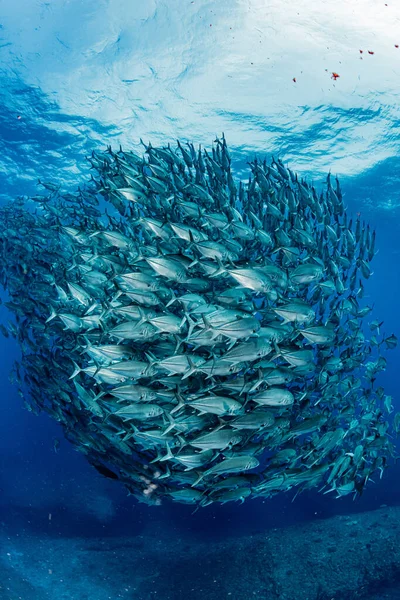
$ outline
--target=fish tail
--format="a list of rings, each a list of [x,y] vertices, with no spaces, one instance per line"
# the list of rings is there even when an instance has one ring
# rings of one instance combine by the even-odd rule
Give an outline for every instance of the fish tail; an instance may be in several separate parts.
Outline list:
[[[66,269],[66,273],[67,272],[71,271],[77,268],[78,266],[75,259],[75,254],[72,258],[72,262],[71,266],[70,266]]]
[[[167,452],[164,456],[160,457],[159,460],[161,462],[168,460],[174,459],[174,456],[168,443],[168,441],[166,444]]]
[[[185,446],[189,445],[188,444],[182,436],[178,434],[176,434],[175,437],[179,440],[180,446],[180,450],[182,450]]]
[[[177,297],[175,293],[171,287],[170,292],[171,294],[171,298],[166,305],[166,309],[167,308],[177,301]]]
[[[45,322],[46,323],[50,322],[52,320],[58,316],[58,315],[54,309],[55,308],[51,307],[51,311],[50,315]]]
[[[202,481],[204,477],[204,473],[201,473],[197,472],[198,477],[192,485],[191,487],[195,487]]]
[[[189,341],[190,338],[192,334],[193,330],[196,325],[195,321],[190,317],[189,313],[185,312],[184,315],[184,317],[188,324],[188,333],[185,341]]]
[[[157,463],[160,459],[160,453],[158,448],[157,450],[157,456],[152,460],[151,460],[149,464],[153,464]]]
[[[140,317],[140,318],[137,323],[137,327],[141,326],[143,323],[150,322],[148,318],[140,306],[138,306],[138,310]]]
[[[216,258],[218,265],[218,269],[215,269],[217,270],[208,276],[211,278],[215,278],[227,273],[228,271],[224,265],[223,265],[221,261],[218,257]]]
[[[165,429],[162,435],[164,436],[166,435],[175,428],[176,424],[175,420],[173,418],[170,413],[165,414],[170,422],[170,425]]]
[[[178,404],[168,413],[171,414],[172,414],[176,412],[185,405],[185,403],[184,399],[181,394],[180,387],[178,384],[177,389],[175,395],[178,400]]]
[[[73,379],[83,370],[73,361],[72,361],[74,365],[74,370],[72,374],[69,378],[69,379]]]
[[[169,468],[167,464],[166,471],[166,472],[159,476],[158,479],[164,479],[170,477],[171,473]]]
[[[149,362],[149,364],[145,371],[145,375],[151,372],[152,368],[153,368],[158,365],[159,361],[157,361],[156,357],[152,354],[148,352],[146,352],[145,355]]]

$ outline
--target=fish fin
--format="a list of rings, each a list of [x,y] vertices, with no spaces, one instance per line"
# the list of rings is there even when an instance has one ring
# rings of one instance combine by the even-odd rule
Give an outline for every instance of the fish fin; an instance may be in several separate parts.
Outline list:
[[[85,341],[87,345],[81,352],[81,354],[84,353],[87,349],[92,347],[93,346],[90,341],[90,340],[84,332],[82,335],[82,337]],[[77,350],[78,348],[78,344],[75,349],[73,350]]]
[[[179,324],[179,331],[181,330],[183,326],[186,321],[186,316],[184,315],[181,320]],[[173,336],[176,337],[176,336],[177,335]]]
[[[161,462],[168,460],[170,460],[174,458],[174,456],[172,452],[168,442],[166,443],[167,453],[163,456],[158,458],[160,459],[157,459]]]
[[[72,259],[72,265],[67,268],[66,271],[67,272],[71,271],[72,270],[77,268],[78,266],[75,259],[75,256],[73,256]]]
[[[249,392],[250,393],[254,392],[262,383],[262,371],[260,368],[258,371],[258,379],[253,385],[250,389]],[[243,392],[244,387],[240,393],[240,396]]]
[[[174,413],[179,411],[181,408],[185,406],[185,403],[182,397],[178,392],[176,395],[178,399],[178,404],[171,410],[169,412],[170,415],[174,414]]]
[[[103,310],[99,317],[99,330],[100,328],[103,333],[105,330],[105,325],[103,322],[103,316],[104,318],[106,311],[107,313],[107,309],[103,309]],[[93,328],[96,328],[94,325]]]
[[[179,440],[180,444],[180,450],[189,444],[188,443],[180,434],[175,434],[175,437]]]
[[[158,479],[163,479],[167,478],[171,476],[171,473],[169,468],[167,464],[166,468],[166,472],[158,477]]]
[[[149,364],[145,371],[144,375],[146,375],[154,366],[158,364],[159,361],[156,358],[153,354],[149,352],[145,352],[145,355],[149,362]]]
[[[190,356],[187,356],[187,359],[190,367],[188,371],[182,376],[182,380],[186,379],[191,376],[196,372],[197,368],[195,364],[193,362]]]
[[[166,309],[167,308],[177,301],[178,299],[173,289],[171,287],[170,291],[171,295],[171,298],[166,305]]]
[[[51,311],[50,315],[45,322],[46,323],[50,322],[50,321],[58,316],[58,315],[53,307],[51,307]]]
[[[177,354],[179,350],[181,345],[183,342],[177,334],[173,334],[173,337],[176,343],[176,344],[175,348],[174,353]]]
[[[201,316],[205,326],[205,330],[207,331],[213,328],[212,327],[212,326],[204,313],[203,312]]]
[[[199,260],[195,258],[189,265],[188,268],[189,269],[197,265],[198,264],[200,264],[200,261]]]
[[[74,371],[70,377],[69,378],[69,379],[73,379],[83,370],[73,361],[72,361],[74,365]]]
[[[218,269],[216,269],[216,271],[209,275],[210,278],[214,278],[227,273],[228,271],[222,263],[221,260],[217,257],[216,256],[216,260],[218,264]]]
[[[251,398],[248,392],[245,396],[245,400],[242,406],[242,407],[244,410],[247,404],[251,399]]]
[[[158,448],[157,449],[157,454],[156,458],[152,459],[154,460],[151,460],[149,464],[153,464],[159,462],[160,458],[160,452]]]
[[[194,328],[196,325],[195,321],[190,317],[189,313],[185,312],[184,317],[188,323],[188,333],[185,341],[189,341],[189,340]]]
[[[294,496],[291,502],[293,503],[294,502],[296,498],[302,490],[301,489],[300,487],[299,487]]]
[[[117,301],[119,297],[123,294],[122,290],[117,290],[117,291],[113,297],[112,298],[109,304],[110,304],[111,307],[113,303]],[[111,310],[110,308],[109,310]]]
[[[166,415],[169,421],[170,421],[170,425],[163,431],[162,435],[164,436],[166,435],[175,428],[176,424],[176,422],[173,418],[169,413],[166,413]]]
[[[231,340],[227,347],[227,351],[230,351],[235,345],[237,341],[236,339],[231,339]]]
[[[138,310],[140,318],[137,322],[137,327],[138,327],[144,323],[146,322],[150,322],[148,318],[145,314],[140,306],[138,306]]]
[[[208,383],[208,380],[213,378],[213,374],[212,371],[206,376],[206,380]],[[199,369],[202,373],[206,373],[208,371],[204,371],[205,370],[200,367],[200,369]],[[215,359],[213,361],[213,367],[212,367],[214,370]]]
[[[130,426],[133,431],[133,432],[136,436],[137,434],[141,432],[140,431],[137,426],[132,423],[130,423]]]
[[[198,477],[192,485],[191,487],[194,487],[200,483],[204,477],[204,472],[196,472],[198,476]]]
[[[195,247],[195,242],[192,231],[190,228],[188,232],[189,234],[189,244],[188,248],[191,249],[194,245]],[[188,268],[190,269],[193,266],[199,262],[198,259],[195,258]]]

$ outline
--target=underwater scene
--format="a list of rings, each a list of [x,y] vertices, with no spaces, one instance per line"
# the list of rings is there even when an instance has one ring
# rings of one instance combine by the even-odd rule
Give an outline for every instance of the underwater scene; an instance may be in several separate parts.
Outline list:
[[[400,600],[399,334],[400,258],[400,4],[370,0],[222,0],[215,2],[204,0],[1,0],[0,5],[0,353],[1,357],[0,482],[0,600]]]

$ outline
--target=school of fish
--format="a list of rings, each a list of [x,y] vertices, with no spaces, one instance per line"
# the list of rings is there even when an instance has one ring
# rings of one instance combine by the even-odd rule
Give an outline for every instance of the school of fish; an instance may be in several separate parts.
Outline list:
[[[3,334],[18,339],[22,357],[12,372],[27,408],[34,413],[45,411],[62,425],[66,437],[102,475],[121,481],[133,496],[155,505],[165,498],[200,506],[274,495],[292,489],[294,494],[314,487],[337,496],[360,494],[375,471],[380,477],[395,451],[392,436],[400,431],[400,414],[394,414],[392,400],[374,381],[387,364],[380,351],[397,346],[396,336],[384,334],[380,321],[370,321],[372,307],[362,305],[364,279],[371,277],[370,263],[375,253],[375,232],[357,217],[354,223],[346,213],[339,182],[328,176],[325,190],[319,193],[279,161],[251,160],[249,182],[235,180],[224,135],[209,151],[179,142],[176,148],[146,145],[143,157],[124,150],[95,152],[89,157],[92,179],[75,193],[65,193],[54,183],[39,182],[45,192],[30,198],[20,198],[0,208],[0,280],[9,297],[5,304],[14,316],[7,327],[0,325]]]

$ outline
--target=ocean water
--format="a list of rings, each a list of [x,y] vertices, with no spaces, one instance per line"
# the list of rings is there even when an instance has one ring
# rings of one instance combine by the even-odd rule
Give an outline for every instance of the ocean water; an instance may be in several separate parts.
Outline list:
[[[110,145],[140,151],[140,139],[161,146],[179,139],[210,148],[215,137],[225,133],[237,178],[248,172],[247,161],[255,155],[278,158],[320,189],[330,171],[340,179],[347,213],[365,219],[377,233],[377,253],[372,263],[373,276],[366,282],[364,302],[373,305],[372,319],[384,320],[383,331],[399,335],[400,259],[400,89],[400,5],[370,0],[337,1],[204,0],[53,0],[0,0],[0,203],[37,193],[37,179],[61,183],[65,191],[74,190],[91,176],[85,157]],[[9,374],[20,350],[13,338],[1,338],[0,499],[0,600],[131,600],[296,599],[320,600],[352,598],[400,599],[400,558],[397,527],[400,508],[399,465],[393,460],[381,479],[375,475],[360,498],[339,498],[309,490],[294,498],[294,493],[201,508],[164,501],[161,506],[149,506],[128,495],[120,484],[100,476],[64,437],[60,426],[43,413],[36,417],[25,409]],[[399,348],[387,353],[388,364],[379,381],[399,411]],[[2,305],[0,322],[6,325],[12,317]],[[53,440],[61,441],[56,453]]]

